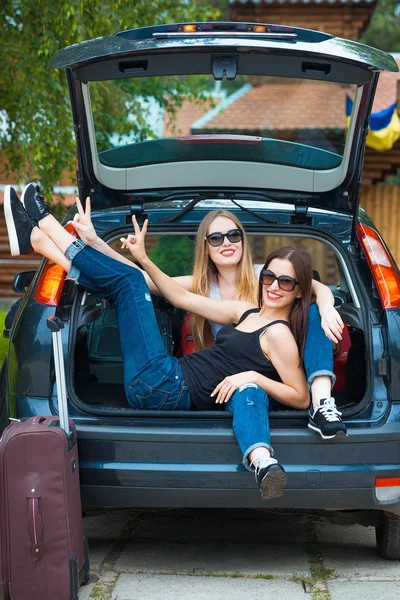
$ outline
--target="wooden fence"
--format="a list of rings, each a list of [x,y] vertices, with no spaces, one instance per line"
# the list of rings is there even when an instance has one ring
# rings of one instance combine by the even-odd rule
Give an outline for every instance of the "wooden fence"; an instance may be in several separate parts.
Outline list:
[[[12,285],[15,275],[20,272],[27,270],[35,270],[40,263],[41,257],[36,254],[31,254],[24,256],[16,257],[12,257],[10,253],[8,238],[4,216],[3,207],[0,205],[0,306],[2,298],[18,298],[18,295],[13,292]],[[0,335],[3,333],[0,330]]]
[[[363,189],[361,197],[361,205],[366,211],[376,226],[385,241],[398,265],[400,266],[400,185],[377,185],[375,186],[368,186]]]

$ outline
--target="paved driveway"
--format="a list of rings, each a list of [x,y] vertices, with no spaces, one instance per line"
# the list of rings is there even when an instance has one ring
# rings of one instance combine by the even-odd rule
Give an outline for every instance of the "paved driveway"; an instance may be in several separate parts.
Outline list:
[[[306,516],[289,514],[285,515],[258,511],[187,509],[159,511],[124,511],[85,518],[85,529],[89,539],[91,558],[92,583],[81,590],[79,600],[94,598],[98,600],[290,600],[367,600],[371,599],[400,600],[400,563],[380,559],[375,552],[375,530],[357,525],[346,527]]]

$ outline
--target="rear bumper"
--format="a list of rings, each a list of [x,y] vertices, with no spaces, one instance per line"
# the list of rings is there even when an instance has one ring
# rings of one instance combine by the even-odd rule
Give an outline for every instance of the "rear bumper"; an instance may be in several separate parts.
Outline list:
[[[289,482],[282,497],[267,501],[262,501],[258,490],[254,483],[254,489],[250,490],[237,488],[223,489],[216,489],[137,487],[126,487],[81,485],[82,502],[85,507],[96,508],[105,507],[124,508],[249,508],[267,509],[272,508],[324,511],[369,510],[377,510],[400,515],[400,497],[398,502],[385,505],[374,500],[374,492],[370,489],[345,489],[294,490],[290,488],[290,475]]]
[[[305,426],[301,429],[272,429],[272,442],[276,455],[288,474],[288,482],[282,497],[266,502],[262,501],[252,473],[245,470],[241,463],[241,456],[229,422],[214,422],[205,428],[203,420],[196,428],[193,420],[187,424],[169,421],[168,426],[158,426],[153,419],[151,424],[111,427],[78,423],[82,501],[85,506],[100,507],[208,507],[305,509],[324,510],[381,510],[400,515],[400,495],[384,502],[377,499],[375,491],[375,477],[400,477],[400,423],[386,423],[375,431],[371,428],[350,429],[348,438],[329,441],[323,441]]]

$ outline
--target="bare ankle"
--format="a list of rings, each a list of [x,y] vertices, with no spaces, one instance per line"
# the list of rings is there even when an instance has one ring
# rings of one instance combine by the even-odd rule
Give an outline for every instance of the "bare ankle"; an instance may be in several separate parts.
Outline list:
[[[255,467],[260,461],[271,458],[271,454],[269,450],[265,447],[260,447],[251,452],[249,456],[249,463]]]
[[[38,221],[38,228],[44,232],[48,231],[49,227],[53,226],[52,225],[52,220],[57,222],[52,214],[48,214],[42,218]]]

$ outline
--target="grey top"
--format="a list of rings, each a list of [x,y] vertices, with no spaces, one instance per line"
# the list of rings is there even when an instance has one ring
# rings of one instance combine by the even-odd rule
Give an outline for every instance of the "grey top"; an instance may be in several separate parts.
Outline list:
[[[221,300],[221,298],[218,286],[217,280],[213,279],[210,283],[210,289],[209,298],[217,300]],[[217,333],[221,329],[222,325],[213,321],[209,321],[211,328],[214,340],[215,340]],[[262,264],[257,264],[253,266],[257,277],[259,277],[260,272],[263,266]]]

